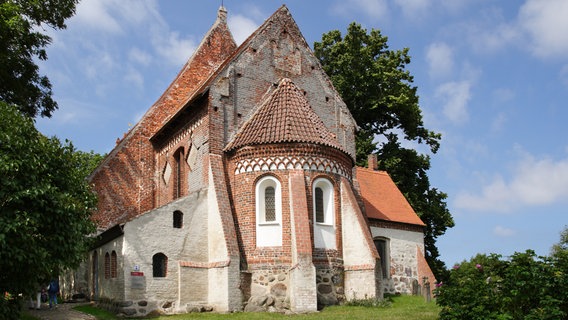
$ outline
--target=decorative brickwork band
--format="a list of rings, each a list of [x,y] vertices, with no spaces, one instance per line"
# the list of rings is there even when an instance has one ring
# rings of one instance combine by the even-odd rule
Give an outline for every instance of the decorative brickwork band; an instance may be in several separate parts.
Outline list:
[[[181,130],[169,140],[167,144],[160,149],[159,155],[162,155],[178,144],[181,140],[191,135],[194,130],[203,123],[204,117],[205,116],[201,116],[195,121],[189,123],[185,125],[183,129]]]
[[[322,158],[320,157],[276,156],[274,157],[270,157],[250,159],[245,159],[241,160],[236,163],[235,174],[238,174],[248,172],[269,171],[282,170],[291,170],[296,169],[310,171],[320,171],[322,172],[338,174],[351,180],[351,171],[346,168],[341,164],[333,160]]]

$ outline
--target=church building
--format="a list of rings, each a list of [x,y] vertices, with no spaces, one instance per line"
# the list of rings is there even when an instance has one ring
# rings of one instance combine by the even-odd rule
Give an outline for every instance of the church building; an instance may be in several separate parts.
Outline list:
[[[221,6],[216,20],[193,54],[165,92],[118,143],[89,178],[99,198],[98,210],[92,216],[98,227],[97,242],[68,290],[81,293],[125,316],[142,316],[152,313],[170,314],[197,311],[231,312],[242,311],[309,312],[322,307],[355,299],[382,298],[385,293],[413,294],[426,276],[432,284],[435,280],[424,258],[424,225],[387,173],[376,169],[376,158],[370,157],[368,169],[355,166],[355,136],[357,125],[305,40],[286,6],[282,6],[238,47],[226,23],[227,12]]]

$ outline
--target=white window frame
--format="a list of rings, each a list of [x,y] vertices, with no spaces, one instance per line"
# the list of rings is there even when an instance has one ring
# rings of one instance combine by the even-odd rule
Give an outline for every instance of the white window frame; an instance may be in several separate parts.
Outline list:
[[[256,207],[256,241],[257,247],[278,246],[282,246],[282,198],[281,185],[279,180],[272,176],[265,176],[257,181],[255,189]],[[275,192],[275,221],[266,221],[265,202],[265,190],[269,187],[273,187]]]
[[[312,185],[312,202],[314,241],[314,248],[332,249],[336,249],[336,230],[335,221],[336,217],[335,212],[335,192],[334,185],[326,178],[316,178]],[[323,200],[324,218],[323,222],[317,222],[316,215],[316,205],[315,192],[316,188],[321,188],[323,192]]]
[[[314,224],[333,226],[335,225],[335,214],[334,191],[333,184],[329,180],[325,178],[319,178],[314,181],[312,186],[313,204],[313,218]],[[324,222],[317,222],[316,215],[316,188],[319,188],[323,190]]]

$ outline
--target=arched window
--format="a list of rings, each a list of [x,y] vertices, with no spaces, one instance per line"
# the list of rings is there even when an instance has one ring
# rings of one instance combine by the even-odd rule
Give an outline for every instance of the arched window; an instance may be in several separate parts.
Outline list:
[[[176,199],[182,196],[184,181],[183,177],[184,177],[184,148],[179,148],[174,154],[174,183],[173,198]]]
[[[388,249],[389,249],[389,242],[387,238],[379,237],[381,238],[375,238],[374,241],[375,246],[380,257],[381,263],[382,274],[383,278],[388,278],[389,272],[389,259],[390,261]]]
[[[313,211],[314,209],[315,222],[318,223],[330,225],[333,225],[335,216],[334,213],[334,191],[333,186],[329,180],[324,178],[319,178],[314,181],[313,188],[314,206]]]
[[[266,176],[257,181],[256,187],[256,224],[257,228],[256,237],[256,242],[258,247],[267,246],[282,246],[282,226],[281,219],[282,211],[281,188],[280,183],[274,176]]]
[[[116,251],[113,250],[111,254],[110,261],[110,277],[112,278],[116,278],[117,276],[117,255]]]
[[[167,271],[167,256],[162,253],[158,253],[153,256],[152,260],[153,270],[153,277],[166,277]]]
[[[327,178],[317,178],[312,185],[313,207],[314,235],[314,246],[317,248],[336,249],[335,209],[334,188],[332,183]]]
[[[105,279],[109,279],[110,277],[110,256],[108,252],[105,253],[104,264],[104,269]]]
[[[182,228],[183,224],[183,214],[181,211],[177,210],[173,212],[173,227],[176,228]]]

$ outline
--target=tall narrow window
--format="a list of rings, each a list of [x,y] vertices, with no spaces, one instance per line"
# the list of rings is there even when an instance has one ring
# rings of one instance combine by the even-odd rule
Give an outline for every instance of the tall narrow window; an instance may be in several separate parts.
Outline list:
[[[166,277],[167,271],[167,256],[162,253],[158,253],[153,256],[152,260],[153,270],[153,277]]]
[[[184,181],[183,177],[184,173],[183,167],[184,159],[184,152],[183,148],[179,148],[174,155],[174,199],[181,197],[183,190],[183,185]]]
[[[326,224],[333,225],[335,216],[334,213],[334,191],[333,186],[329,180],[324,178],[319,178],[314,181],[313,188],[313,204],[314,218],[316,223]]]
[[[280,183],[274,176],[265,176],[258,181],[256,185],[256,243],[258,247],[273,246],[282,246],[282,211],[281,188]]]
[[[381,261],[381,265],[382,273],[383,278],[388,278],[388,271],[389,265],[388,263],[389,259],[388,252],[387,239],[383,238],[377,238],[379,239],[374,239],[374,243],[375,245]]]
[[[183,214],[181,211],[177,210],[173,212],[173,227],[176,228],[182,228],[183,224]]]
[[[105,253],[104,264],[104,269],[105,279],[109,279],[110,277],[110,256],[108,252]]]
[[[265,194],[265,222],[272,222],[276,221],[275,202],[275,191],[274,187],[270,186],[264,190]]]
[[[334,187],[330,180],[326,178],[317,178],[312,185],[313,217],[314,248],[336,249],[336,245],[337,239],[335,223],[335,212]]]
[[[98,297],[98,286],[99,278],[98,280],[99,274],[98,254],[96,250],[94,251],[93,252],[93,257],[92,274],[91,293],[93,297]]]
[[[316,222],[320,223],[324,223],[325,222],[324,209],[324,201],[323,192],[322,188],[318,187],[316,187],[314,192],[315,210]]]
[[[117,276],[117,255],[116,251],[113,250],[111,254],[110,261],[110,277],[112,278],[116,278]]]

